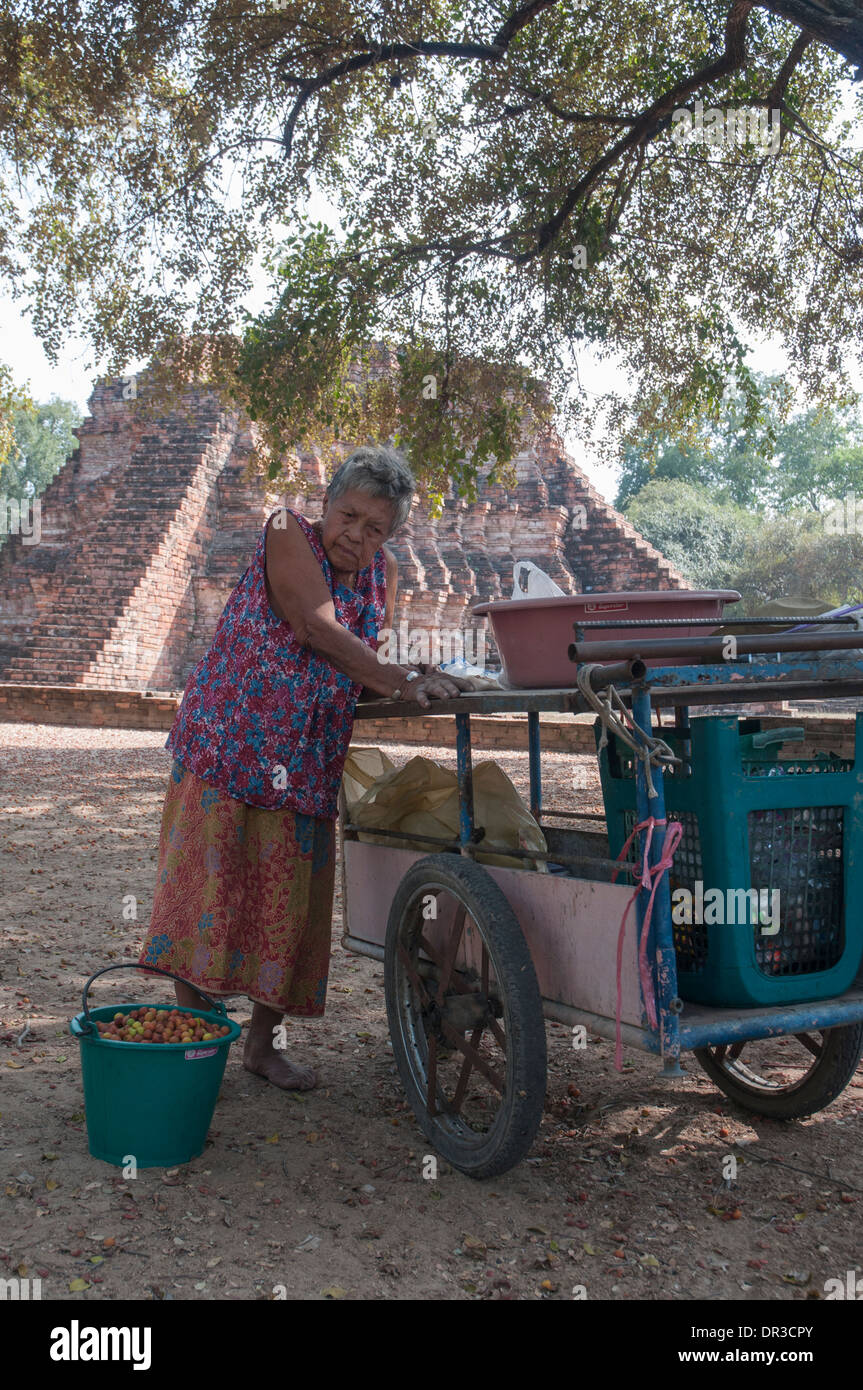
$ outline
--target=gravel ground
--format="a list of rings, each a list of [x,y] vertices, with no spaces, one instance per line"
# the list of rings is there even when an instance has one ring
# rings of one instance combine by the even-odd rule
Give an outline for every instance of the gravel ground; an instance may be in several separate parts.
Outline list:
[[[289,1053],[319,1067],[319,1088],[305,1096],[280,1092],[245,1071],[234,1047],[205,1153],[177,1171],[142,1170],[135,1181],[88,1155],[79,1062],[67,1029],[89,972],[137,955],[150,912],[161,805],[169,763],[161,733],[6,724],[0,730],[0,813],[4,923],[0,951],[0,1065],[3,1077],[0,1273],[41,1278],[43,1299],[78,1299],[489,1299],[768,1300],[823,1299],[825,1281],[859,1269],[863,1072],[830,1107],[803,1122],[772,1122],[735,1111],[690,1058],[684,1079],[663,1080],[653,1059],[628,1051],[622,1074],[614,1070],[612,1044],[596,1039],[574,1055],[568,1028],[549,1024],[549,1080],[545,1118],[529,1159],[503,1177],[479,1184],[439,1163],[437,1179],[423,1178],[425,1142],[404,1100],[388,1041],[380,965],[341,950],[341,902],[336,903],[330,992],[325,1020],[288,1023]],[[562,753],[544,756],[545,797],[562,805],[576,777],[599,808],[593,762]],[[166,998],[164,988],[141,977],[132,988],[100,981],[98,1000]],[[397,764],[419,752],[454,767],[453,750],[386,745]],[[526,795],[526,754],[493,755]],[[236,999],[235,1018],[248,1021],[247,1001]],[[737,1160],[737,1178],[726,1183],[729,1156]]]

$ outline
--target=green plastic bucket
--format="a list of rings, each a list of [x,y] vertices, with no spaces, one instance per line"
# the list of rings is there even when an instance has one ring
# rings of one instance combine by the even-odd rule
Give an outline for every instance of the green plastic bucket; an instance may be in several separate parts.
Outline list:
[[[230,1034],[204,1043],[131,1043],[103,1039],[94,1024],[111,1020],[117,1012],[126,1013],[145,1007],[167,1012],[178,1005],[124,1003],[88,1009],[87,996],[94,979],[110,970],[140,968],[178,981],[182,978],[154,968],[127,963],[98,970],[86,983],[82,999],[83,1011],[69,1022],[70,1033],[79,1041],[89,1150],[92,1156],[117,1166],[126,1166],[133,1158],[137,1168],[176,1166],[202,1154],[225,1070],[230,1045],[241,1037],[241,1027],[228,1017],[223,1004],[198,991],[213,1006],[211,1011],[190,1008],[183,1011],[221,1026],[230,1024]]]

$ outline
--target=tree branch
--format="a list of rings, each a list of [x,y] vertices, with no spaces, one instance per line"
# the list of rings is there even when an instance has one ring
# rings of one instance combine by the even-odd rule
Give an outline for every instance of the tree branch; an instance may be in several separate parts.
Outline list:
[[[560,119],[568,122],[589,124],[594,123],[628,127],[634,125],[638,117],[606,113],[588,113],[569,111],[559,106],[551,96],[535,89],[517,87],[513,90],[521,91],[533,101],[537,101],[551,113]],[[530,109],[529,102],[519,105],[506,105],[503,112],[508,115],[519,115]]]
[[[316,77],[309,79],[282,75],[282,81],[302,87],[284,125],[283,140],[286,156],[290,155],[296,124],[303,109],[315,94],[348,74],[400,58],[406,59],[421,56],[440,56],[497,61],[504,56],[512,40],[538,13],[556,4],[560,0],[527,0],[501,26],[491,43],[420,40],[375,45],[326,69]],[[288,60],[282,59],[277,66],[281,67]]]
[[[785,95],[789,82],[809,45],[813,40],[810,34],[801,32],[792,47],[775,81],[767,94],[766,101],[768,112],[775,107],[781,113],[785,105]],[[780,119],[780,147],[789,127]]]
[[[635,122],[629,132],[605,152],[567,192],[558,211],[537,230],[535,246],[516,257],[516,264],[524,264],[539,255],[555,238],[576,207],[592,189],[603,174],[627,151],[637,145],[647,143],[658,131],[681,101],[702,87],[743,66],[746,61],[746,30],[749,13],[753,7],[752,0],[734,0],[727,19],[723,54],[716,60],[677,83],[655,101]],[[511,242],[529,233],[517,233],[507,239]]]
[[[758,0],[759,6],[793,24],[842,56],[857,68],[855,76],[859,79],[863,70],[863,15],[858,0]]]

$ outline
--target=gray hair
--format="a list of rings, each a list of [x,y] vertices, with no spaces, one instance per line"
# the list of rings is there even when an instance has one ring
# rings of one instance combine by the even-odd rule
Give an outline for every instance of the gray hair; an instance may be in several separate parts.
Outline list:
[[[393,532],[406,521],[409,514],[416,485],[413,475],[404,458],[396,449],[385,445],[359,446],[338,468],[327,486],[327,494],[333,500],[349,489],[355,488],[375,497],[383,497],[394,504]]]

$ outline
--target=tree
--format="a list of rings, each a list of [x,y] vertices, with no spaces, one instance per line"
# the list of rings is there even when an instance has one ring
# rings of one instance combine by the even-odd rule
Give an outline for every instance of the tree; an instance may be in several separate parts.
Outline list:
[[[627,519],[685,575],[692,587],[734,589],[742,594],[744,611],[775,598],[801,597],[818,598],[836,605],[846,601],[863,601],[863,500],[837,521],[808,507],[773,517],[712,498],[704,489],[686,480],[658,479],[647,484],[623,509]]]
[[[811,409],[793,416],[778,433],[776,448],[776,465],[771,473],[769,499],[777,511],[805,507],[822,513],[831,502],[856,492],[863,497],[863,425],[859,417],[848,411],[837,411],[829,409]]]
[[[649,482],[623,509],[627,520],[677,568],[682,572],[694,588],[735,588],[732,578],[738,574],[743,564],[748,539],[757,529],[759,521],[753,513],[730,503],[713,499],[701,488],[688,481],[665,479]]]
[[[679,444],[667,437],[648,436],[625,447],[615,506],[624,508],[650,480],[679,479],[706,489],[712,499],[762,511],[777,512],[806,507],[822,512],[827,504],[857,489],[863,496],[863,425],[858,415],[848,409],[812,408],[783,418],[789,400],[784,381],[779,378],[756,377],[763,404],[759,424],[753,428],[744,425],[745,404],[733,391],[726,394],[720,419],[715,422],[708,416],[696,416],[689,426],[690,444]]]
[[[755,419],[749,419],[749,404],[729,383],[717,420],[712,410],[694,415],[688,423],[685,442],[679,443],[668,437],[651,433],[624,448],[624,458],[615,505],[623,508],[650,480],[679,479],[708,490],[713,501],[757,509],[766,506],[772,492],[771,467],[776,461],[777,441],[782,433],[790,394],[782,378],[756,375],[754,379],[761,403]]]
[[[482,462],[511,456],[528,412],[545,420],[550,407],[539,378],[575,427],[591,424],[589,399],[571,386],[574,353],[587,341],[630,362],[635,407],[618,395],[606,400],[609,452],[623,431],[682,433],[697,407],[717,417],[729,375],[743,395],[747,428],[756,426],[761,403],[746,361],[747,340],[767,329],[783,338],[796,376],[815,400],[838,400],[847,390],[847,346],[861,339],[861,157],[839,117],[844,78],[863,68],[863,13],[851,0],[624,0],[578,8],[559,0],[168,0],[144,4],[123,0],[18,0],[0,7],[0,273],[33,298],[35,326],[51,354],[72,322],[116,373],[160,346],[172,381],[201,368],[255,413],[278,468],[287,445],[328,431],[363,435],[393,421],[437,492],[449,475],[468,488]],[[267,254],[275,282],[272,303],[238,343],[234,334],[258,254]],[[351,359],[369,360],[372,336],[393,347],[397,375],[366,392],[345,373]],[[338,233],[296,217],[315,188],[333,200],[344,230]]]
[[[3,483],[4,471],[15,446],[16,419],[24,412],[32,411],[34,407],[27,392],[14,383],[11,370],[6,364],[0,363],[0,487]]]
[[[739,561],[729,572],[730,586],[739,590],[748,609],[775,598],[799,597],[820,599],[838,607],[842,602],[863,602],[863,526],[832,535],[825,526],[825,518],[814,511],[808,510],[763,521],[747,538]]]
[[[53,396],[49,402],[37,405],[32,409],[17,409],[13,414],[14,443],[6,463],[0,465],[0,492],[3,496],[20,500],[39,496],[77,446],[75,430],[82,418],[76,403]]]

